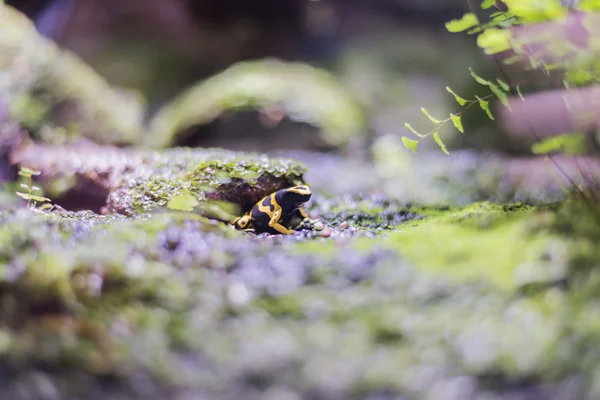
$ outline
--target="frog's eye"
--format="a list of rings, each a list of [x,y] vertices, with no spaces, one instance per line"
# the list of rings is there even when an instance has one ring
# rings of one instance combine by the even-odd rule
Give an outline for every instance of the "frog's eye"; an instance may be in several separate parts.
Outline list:
[[[236,225],[241,229],[242,229],[246,228],[250,221],[250,218],[247,216],[241,216],[243,217],[239,217],[235,222],[235,226]]]

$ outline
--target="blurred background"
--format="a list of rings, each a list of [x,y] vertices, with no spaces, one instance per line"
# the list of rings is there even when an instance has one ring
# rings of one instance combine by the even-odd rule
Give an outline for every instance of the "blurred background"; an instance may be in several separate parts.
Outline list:
[[[239,62],[272,57],[287,61],[298,61],[329,70],[366,114],[369,141],[388,136],[395,140],[408,133],[403,123],[408,121],[423,132],[431,129],[430,123],[419,111],[424,105],[432,114],[442,115],[457,111],[457,105],[444,89],[448,85],[465,97],[482,90],[467,73],[470,66],[483,75],[497,67],[476,47],[475,38],[446,32],[444,23],[463,14],[468,8],[468,1],[440,0],[265,0],[252,2],[245,0],[128,0],[8,0],[7,4],[13,5],[33,20],[41,33],[61,46],[78,54],[112,84],[139,90],[148,101],[149,115],[190,85],[218,73]],[[226,113],[210,123],[192,127],[173,144],[199,146],[216,146],[239,150],[324,149],[331,147],[319,142],[318,128],[256,111]],[[465,113],[463,122],[469,134],[461,135],[449,128],[443,135],[449,147],[491,148],[517,152],[527,148],[505,138],[481,112]],[[437,148],[432,140],[423,142],[420,148]]]

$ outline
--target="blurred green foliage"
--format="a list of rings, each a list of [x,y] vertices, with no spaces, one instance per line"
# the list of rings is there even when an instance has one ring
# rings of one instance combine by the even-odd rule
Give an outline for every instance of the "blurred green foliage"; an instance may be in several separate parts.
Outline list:
[[[494,1],[481,1],[481,9],[488,10],[488,21],[481,21],[474,12],[465,13],[462,18],[449,21],[446,25],[446,29],[451,32],[464,32],[477,35],[477,43],[486,54],[493,55],[511,50],[515,55],[503,61],[507,64],[524,63],[524,68],[537,69],[546,72],[557,70],[563,70],[562,82],[564,87],[587,86],[600,81],[600,41],[597,28],[600,17],[594,13],[600,9],[600,1],[581,1],[576,3],[577,11],[583,13],[582,24],[591,36],[584,48],[578,47],[569,35],[559,35],[534,31],[517,36],[511,28],[515,26],[531,25],[543,22],[560,20],[568,15],[572,8],[557,0],[514,0],[503,1],[507,9],[499,9]],[[418,133],[407,122],[406,126],[418,139],[403,138],[404,145],[415,152],[420,141],[431,136],[443,152],[447,153],[446,147],[440,137],[440,130],[447,122],[452,121],[457,129],[461,130],[456,124],[464,112],[474,104],[478,104],[490,119],[494,120],[489,103],[492,99],[499,100],[502,105],[510,109],[508,96],[520,96],[523,100],[520,85],[507,83],[498,78],[490,80],[480,77],[470,69],[471,75],[476,82],[489,90],[489,94],[483,97],[475,96],[475,100],[465,100],[449,89],[463,110],[447,118],[439,120],[430,116],[424,108],[423,111],[436,126],[428,133]],[[578,137],[568,138],[562,136],[536,145],[532,150],[537,154],[558,150],[565,150],[571,154],[581,150],[581,141]],[[531,45],[542,46],[532,54]]]

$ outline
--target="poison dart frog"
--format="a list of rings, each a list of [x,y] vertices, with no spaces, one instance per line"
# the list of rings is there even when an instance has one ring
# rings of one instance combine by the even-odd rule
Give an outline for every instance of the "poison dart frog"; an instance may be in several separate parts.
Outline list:
[[[302,185],[280,190],[269,195],[260,200],[252,209],[245,214],[234,219],[231,223],[235,228],[242,230],[253,229],[257,233],[267,232],[271,234],[292,234],[294,229],[290,229],[293,222],[298,219],[302,220],[309,217],[301,207],[311,198],[311,192],[308,186]]]

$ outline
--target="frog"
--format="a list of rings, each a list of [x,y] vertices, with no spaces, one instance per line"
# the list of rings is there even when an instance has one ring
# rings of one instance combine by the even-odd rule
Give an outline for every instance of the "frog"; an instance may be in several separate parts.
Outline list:
[[[297,226],[296,220],[303,221],[309,217],[302,208],[304,204],[310,200],[312,194],[308,185],[299,185],[279,190],[268,195],[262,198],[253,208],[243,215],[234,219],[231,223],[236,229],[248,231],[253,229],[255,233],[260,233],[281,234],[288,235],[294,232],[293,225]]]

